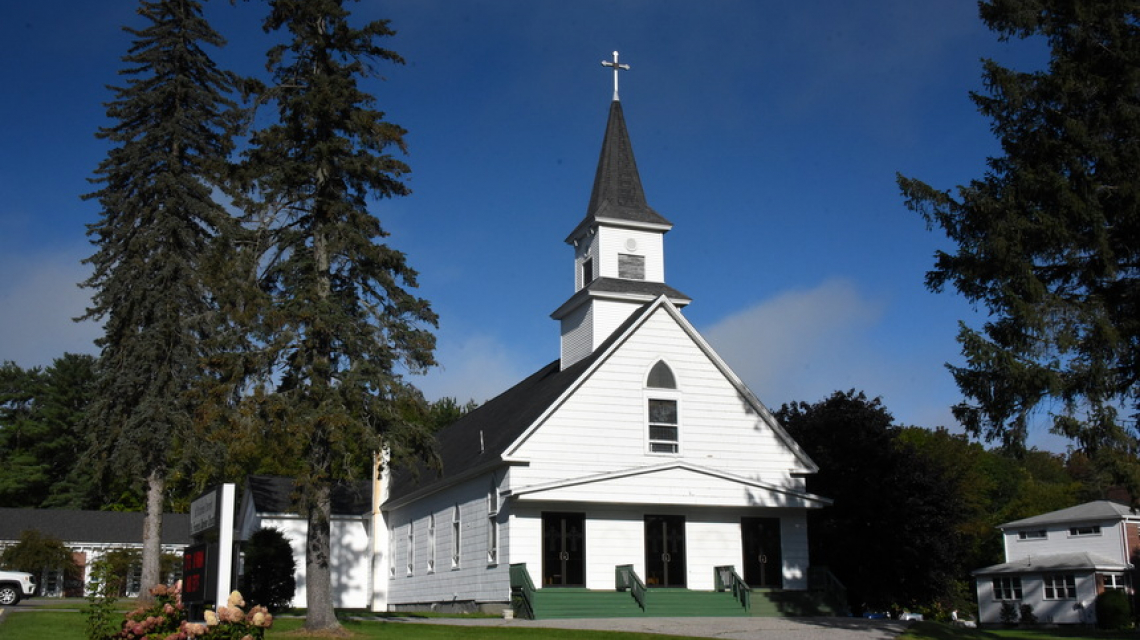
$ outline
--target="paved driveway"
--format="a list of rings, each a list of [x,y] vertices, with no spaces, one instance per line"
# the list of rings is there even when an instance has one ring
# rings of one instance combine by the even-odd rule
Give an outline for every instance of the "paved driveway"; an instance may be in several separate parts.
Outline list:
[[[822,617],[816,618],[709,617],[708,617],[680,618],[606,618],[602,619],[510,620],[481,618],[469,619],[404,619],[410,623],[445,624],[473,626],[557,628],[638,632],[735,640],[891,640],[903,632],[911,623],[888,620],[867,620],[855,618]]]

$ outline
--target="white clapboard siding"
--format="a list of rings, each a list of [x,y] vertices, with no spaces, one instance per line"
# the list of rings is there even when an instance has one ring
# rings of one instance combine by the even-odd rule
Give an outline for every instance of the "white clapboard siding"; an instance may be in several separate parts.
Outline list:
[[[743,565],[740,519],[742,511],[737,509],[703,509],[695,511],[648,505],[583,504],[550,502],[546,503],[517,503],[512,512],[510,526],[511,534],[512,562],[525,562],[532,579],[540,586],[543,573],[541,512],[571,511],[585,513],[586,559],[586,587],[590,589],[614,589],[614,566],[632,564],[639,576],[645,577],[644,516],[649,515],[685,515],[687,586],[692,589],[709,590],[714,588],[713,567],[732,564],[739,572]],[[795,509],[764,510],[765,515],[781,518],[783,572],[786,589],[806,589],[808,557],[804,511]]]
[[[679,404],[681,458],[760,481],[801,489],[803,481],[791,474],[808,471],[760,414],[749,403],[669,313],[660,308],[580,385],[576,392],[531,433],[511,456],[531,463],[512,475],[512,486],[547,483],[588,474],[658,464],[679,456],[648,453],[646,416],[648,396],[677,397]],[[644,388],[648,371],[658,360],[664,360],[673,371],[679,387],[676,396],[666,396]]]
[[[367,524],[368,515],[356,517],[334,516],[331,525],[331,568],[334,605],[339,608],[368,608],[371,596],[369,580],[371,559],[371,545]],[[292,602],[293,607],[305,607],[307,595],[305,573],[307,520],[298,516],[283,514],[262,514],[259,525],[264,528],[274,528],[281,531],[291,546],[296,567],[296,588]]]
[[[387,519],[396,534],[393,538],[396,548],[390,553],[396,570],[388,579],[388,602],[390,606],[442,602],[507,602],[509,598],[508,560],[510,556],[506,523],[509,518],[509,505],[500,503],[496,517],[499,523],[498,555],[495,563],[488,560],[489,494],[493,485],[500,492],[504,471],[499,471],[497,476],[483,475],[392,511]],[[453,512],[457,505],[460,512],[460,559],[458,565],[453,565]],[[410,576],[407,570],[407,529],[409,525],[415,528],[414,542],[415,546],[413,570]],[[435,515],[435,556],[431,554],[429,527],[430,513]],[[429,559],[434,567],[429,571]]]
[[[664,282],[663,234],[655,231],[641,231],[630,229],[601,226],[598,230],[597,239],[598,254],[602,260],[598,274],[603,277],[619,278],[618,255],[623,254],[639,255],[645,257],[645,267],[644,280],[654,282]],[[633,240],[637,247],[632,250],[628,249],[627,244],[628,240]]]
[[[1023,530],[1046,530],[1046,539],[1035,538],[1023,540],[1019,539],[1018,530],[1009,530],[1004,533],[1007,562],[1013,562],[1034,556],[1086,552],[1100,557],[1126,560],[1128,556],[1125,547],[1122,521],[1108,521],[1071,522],[1023,528]],[[1102,528],[1100,534],[1074,536],[1070,534],[1070,526],[1098,525]]]

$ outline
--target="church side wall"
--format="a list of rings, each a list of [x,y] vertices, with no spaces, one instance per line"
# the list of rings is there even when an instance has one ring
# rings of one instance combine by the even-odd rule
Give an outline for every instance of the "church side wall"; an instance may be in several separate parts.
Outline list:
[[[509,514],[507,505],[500,503],[496,506],[488,500],[493,486],[496,493],[502,489],[504,470],[496,473],[483,475],[387,513],[392,545],[388,582],[388,604],[390,610],[432,609],[467,611],[488,603],[509,603],[509,538],[507,534]],[[489,535],[491,516],[498,524],[498,538],[495,558],[489,558]],[[459,562],[453,563],[454,515],[457,508],[459,513]],[[408,566],[409,526],[415,531],[410,541],[414,544],[411,571]],[[434,515],[434,546],[430,527]]]

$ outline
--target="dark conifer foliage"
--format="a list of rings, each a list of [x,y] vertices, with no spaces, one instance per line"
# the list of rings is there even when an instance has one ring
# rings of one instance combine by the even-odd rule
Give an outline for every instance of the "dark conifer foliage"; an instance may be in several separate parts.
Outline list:
[[[84,317],[104,322],[96,397],[89,414],[94,458],[106,474],[129,478],[146,489],[146,524],[144,528],[143,593],[157,581],[164,486],[173,462],[171,451],[188,428],[196,408],[186,398],[201,374],[203,341],[213,325],[214,297],[204,281],[205,274],[218,266],[208,258],[226,229],[228,215],[213,197],[232,149],[233,76],[217,67],[205,49],[225,44],[204,18],[200,2],[193,0],[141,1],[138,12],[146,26],[124,29],[133,36],[122,73],[126,85],[116,88],[106,113],[113,123],[97,134],[114,145],[95,173],[99,190],[87,196],[99,200],[101,218],[89,226],[88,234],[97,251],[87,260],[94,273],[84,284],[94,290],[92,306]]]
[[[96,361],[90,355],[64,354],[45,369],[35,368],[25,370],[10,361],[0,365],[0,504],[9,507],[93,509],[104,504],[90,478],[89,469],[75,462],[83,457],[87,444],[82,422],[93,396]]]
[[[402,253],[382,241],[388,235],[368,207],[378,199],[407,194],[401,178],[410,169],[392,154],[404,152],[404,129],[388,122],[359,82],[371,76],[371,64],[404,62],[397,54],[380,46],[379,41],[393,33],[385,20],[352,27],[346,3],[338,0],[271,0],[265,30],[284,34],[286,41],[268,53],[273,83],[261,98],[276,109],[275,123],[253,133],[244,164],[252,198],[246,228],[262,232],[264,254],[258,261],[264,301],[258,353],[265,355],[260,367],[262,389],[249,397],[265,401],[258,414],[275,438],[287,438],[302,448],[296,472],[301,499],[298,509],[309,519],[306,564],[307,628],[335,629],[329,568],[331,484],[367,473],[372,454],[389,445],[395,458],[406,445],[421,449],[431,436],[423,424],[424,401],[402,376],[433,365],[435,315],[426,301],[410,294],[417,277]]]
[[[1002,39],[1044,37],[1052,53],[1046,70],[1020,73],[988,60],[984,63],[985,92],[971,96],[1001,142],[1003,155],[989,159],[986,174],[951,194],[910,178],[898,178],[908,206],[942,229],[957,246],[956,252],[938,252],[927,286],[939,292],[949,285],[991,314],[981,331],[963,326],[958,337],[968,364],[951,370],[969,402],[955,408],[956,415],[971,432],[1019,450],[1036,415],[1052,414],[1052,428],[1091,452],[1112,452],[1119,463],[1136,457],[1136,413],[1140,406],[1140,141],[1140,5],[1134,0],[996,0],[981,3],[981,17]]]

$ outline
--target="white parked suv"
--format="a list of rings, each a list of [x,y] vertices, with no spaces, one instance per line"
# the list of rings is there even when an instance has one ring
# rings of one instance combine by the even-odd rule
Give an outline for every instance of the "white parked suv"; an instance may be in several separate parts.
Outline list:
[[[34,596],[36,589],[35,577],[30,573],[0,570],[0,606],[16,605],[22,598]]]

